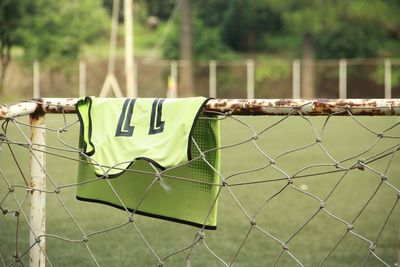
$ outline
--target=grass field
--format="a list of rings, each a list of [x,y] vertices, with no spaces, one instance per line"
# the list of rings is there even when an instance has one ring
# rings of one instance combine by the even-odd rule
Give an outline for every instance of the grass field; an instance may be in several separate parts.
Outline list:
[[[314,128],[321,138],[323,146],[342,167],[347,168],[390,147],[399,146],[400,132],[399,125],[385,132],[383,138],[378,139],[376,135],[348,117],[334,117],[329,120],[324,132],[320,134],[327,117],[290,117],[262,133],[255,142],[270,157],[311,144],[308,148],[279,156],[275,160],[278,168],[292,175],[304,167],[315,165],[302,171],[299,175],[303,175],[330,170],[336,170],[326,152],[315,142],[316,136]],[[258,227],[284,242],[295,234],[288,244],[289,250],[304,266],[318,266],[329,252],[347,231],[346,225],[330,216],[324,211],[317,212],[321,203],[312,196],[325,199],[345,172],[341,171],[322,175],[294,179],[294,187],[288,186],[266,204],[256,218]],[[399,190],[400,186],[400,155],[398,153],[375,160],[362,170],[356,168],[349,171],[326,202],[326,210],[348,223],[355,219],[353,232],[373,242],[379,234],[375,254],[392,266],[396,263],[399,252],[400,207],[396,190],[381,180],[379,173],[384,173],[389,163],[386,175],[389,183]],[[219,200],[218,215],[218,230],[205,232],[205,239],[209,248],[226,262],[231,262],[237,251],[241,249],[234,262],[234,266],[271,266],[283,250],[280,244],[256,228],[252,229],[243,246],[241,246],[250,228],[250,223],[229,191],[224,187]],[[221,173],[227,178],[232,192],[249,215],[253,215],[265,200],[287,185],[287,180],[265,182],[272,179],[285,177],[271,166],[260,170],[239,174],[239,172],[265,166],[268,162],[266,157],[258,151],[251,140],[243,144],[223,149]],[[87,243],[101,266],[157,266],[157,259],[143,241],[133,226],[129,224],[121,228],[92,236]],[[154,250],[161,258],[187,247],[193,242],[198,229],[193,227],[135,215],[135,223]],[[60,196],[79,225],[87,234],[120,225],[128,220],[125,212],[107,206],[76,201],[75,196],[76,187],[62,189]],[[84,243],[69,242],[47,236],[46,243],[48,257],[53,266],[95,266]],[[222,145],[236,144],[253,136],[248,123],[257,133],[283,119],[282,117],[238,117],[244,124],[230,118],[222,120]],[[370,253],[369,243],[356,235],[348,233],[323,266],[362,266]],[[47,233],[74,240],[82,239],[81,234],[54,194],[47,194]],[[16,218],[11,212],[0,216],[0,265],[8,266],[15,252],[16,238]],[[47,170],[58,186],[76,182],[76,162],[49,155],[47,159]],[[4,177],[13,184],[24,184],[23,180],[6,145],[2,144],[0,155],[0,170],[5,174],[0,179],[0,202],[7,193],[7,186]],[[224,266],[221,262],[209,252],[203,242],[195,246],[191,260],[192,266]],[[400,122],[398,117],[358,117],[361,123],[377,133]],[[27,251],[29,237],[27,225],[24,217],[20,216],[18,247],[20,253]],[[12,145],[27,178],[29,170],[28,149]],[[165,259],[165,266],[185,266],[185,260],[188,250]],[[67,133],[62,134],[64,142],[76,146],[78,142],[78,125],[74,125]],[[46,115],[47,126],[57,128],[65,125],[61,115]],[[14,141],[24,141],[23,135],[11,124],[6,135]],[[285,252],[276,266],[295,266],[298,264]],[[8,195],[0,207],[14,211],[17,207],[12,197]],[[47,131],[47,141],[49,145],[60,146],[55,133]],[[14,194],[21,204],[26,195],[25,188],[17,188]],[[385,266],[374,257],[370,256],[365,266]],[[381,228],[393,207],[393,211],[381,233]],[[68,115],[66,119],[70,122],[76,119],[74,115]],[[28,137],[30,128],[21,125]],[[29,260],[27,255],[22,258],[25,266]],[[48,190],[55,189],[47,180]],[[25,203],[24,210],[29,210],[29,203]],[[240,184],[264,180],[260,183]],[[307,222],[314,213],[314,218]]]

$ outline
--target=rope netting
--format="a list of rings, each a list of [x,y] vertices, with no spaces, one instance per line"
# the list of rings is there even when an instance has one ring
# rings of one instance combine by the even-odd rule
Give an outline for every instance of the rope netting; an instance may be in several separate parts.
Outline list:
[[[160,170],[154,166],[147,174],[152,179],[135,209],[127,209],[129,203],[124,203],[104,172],[104,176],[83,183],[94,183],[104,178],[120,203],[121,210],[102,205],[77,201],[75,197],[76,189],[83,185],[76,180],[77,164],[88,158],[78,146],[79,123],[75,115],[64,114],[46,115],[46,125],[33,125],[24,117],[3,120],[0,135],[0,212],[0,266],[28,265],[30,250],[39,248],[49,266],[75,265],[80,266],[192,266],[399,266],[400,178],[400,121],[397,116],[364,117],[356,116],[348,109],[326,116],[310,117],[303,114],[300,108],[293,106],[285,116],[236,116],[230,112],[213,112],[215,116],[202,116],[200,120],[221,120],[221,146],[204,151],[193,139],[196,156],[189,162],[200,161],[209,166],[220,177],[217,184],[169,174],[170,168]],[[218,199],[218,229],[214,231],[193,227],[142,216],[135,213],[152,188],[160,187],[174,195],[174,189],[168,187],[172,180],[204,186],[218,186],[217,198],[209,208],[211,212]],[[30,204],[29,198],[33,190],[29,172],[29,157],[39,164],[46,181],[46,189],[38,190],[46,195],[46,234],[37,234],[32,229],[29,212]],[[46,144],[32,143],[29,132],[32,126],[46,131]],[[222,168],[217,172],[207,155],[216,150],[221,150]],[[46,154],[46,164],[42,164],[37,152]],[[29,243],[29,234],[34,236],[35,243]]]

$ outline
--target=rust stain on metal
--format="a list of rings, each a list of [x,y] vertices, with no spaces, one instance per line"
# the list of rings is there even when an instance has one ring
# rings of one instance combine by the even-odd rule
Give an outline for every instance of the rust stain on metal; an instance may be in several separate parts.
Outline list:
[[[340,100],[332,102],[333,101],[326,100],[320,99],[322,100],[317,100],[313,102],[313,108],[311,113],[307,113],[307,115],[325,115],[342,112],[341,116],[347,114],[347,110],[358,115],[381,115],[386,113],[381,110],[373,109],[377,105],[372,101],[366,102],[363,100],[355,102],[351,100]],[[375,112],[379,111],[379,113]],[[339,115],[341,114],[336,114]]]
[[[289,99],[283,99],[279,100],[275,102],[275,106],[291,106],[293,103],[293,101]]]
[[[215,107],[217,108],[226,107],[227,105],[227,101],[225,100],[221,100],[223,101],[219,101],[214,104]]]
[[[292,110],[299,109],[301,114],[313,116],[333,114],[336,115],[348,115],[347,110],[356,115],[400,115],[400,99],[317,99],[313,100],[291,99],[211,99],[204,109],[204,114],[228,113],[235,115],[289,115],[287,114],[300,115]],[[31,113],[33,121],[46,113],[75,113],[77,98],[44,98],[42,99],[34,99],[34,101],[21,102],[17,104],[9,106],[0,106],[0,119],[5,119],[11,116],[15,117]]]
[[[317,101],[313,103],[313,112],[319,114],[329,114],[334,113],[333,106],[330,105],[326,103],[319,101]]]
[[[0,118],[4,118],[7,117],[8,111],[8,110],[7,106],[0,106]]]
[[[378,109],[365,109],[363,110],[357,111],[357,115],[382,115],[387,114],[383,111]]]
[[[39,120],[40,117],[44,116],[45,113],[43,109],[42,103],[42,99],[38,98],[40,99],[33,99],[36,103],[36,107],[34,111],[31,115],[31,119],[34,120]]]
[[[239,110],[238,112],[244,114],[262,114],[263,112],[263,107],[259,105],[250,105],[246,107],[246,109]]]
[[[33,194],[34,190],[35,192],[36,185],[34,179],[30,179],[29,183],[30,191],[29,190],[30,194]]]
[[[253,99],[255,100],[251,101],[251,103],[252,105],[256,105],[257,104],[257,100]]]

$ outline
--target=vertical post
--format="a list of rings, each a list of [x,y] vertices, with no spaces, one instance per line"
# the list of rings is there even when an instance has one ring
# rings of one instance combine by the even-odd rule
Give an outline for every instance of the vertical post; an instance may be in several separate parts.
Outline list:
[[[33,97],[36,98],[40,98],[40,68],[39,63],[36,59],[33,64]]]
[[[175,60],[171,62],[170,67],[170,75],[168,78],[168,84],[167,97],[172,98],[176,98],[177,96],[177,88],[178,68],[178,64]]]
[[[253,59],[249,59],[248,61],[247,59],[247,99],[254,99],[254,61]]]
[[[211,60],[209,63],[209,97],[211,97],[216,98],[217,94],[217,80],[216,62],[215,60]]]
[[[125,63],[126,85],[126,95],[129,97],[137,97],[136,79],[136,75],[134,61],[134,48],[133,37],[134,39],[133,32],[133,9],[132,0],[124,0],[124,11],[125,33]]]
[[[342,99],[346,99],[347,97],[347,63],[345,59],[341,59],[339,62],[339,98]]]
[[[31,139],[32,149],[30,152],[30,179],[29,184],[32,190],[29,195],[30,197],[30,245],[34,245],[30,251],[30,267],[45,266],[45,239],[43,235],[45,234],[45,192],[42,191],[46,189],[46,179],[44,171],[45,165],[45,155],[43,151],[45,143],[45,120],[44,114],[30,114],[31,134]]]
[[[399,237],[398,244],[398,253],[397,266],[400,266],[400,231],[399,229],[399,234],[398,239]]]
[[[294,59],[292,65],[292,69],[293,75],[292,73],[293,78],[292,83],[292,98],[295,99],[300,99],[300,90],[301,78],[300,60],[298,59]]]
[[[386,59],[385,61],[384,76],[384,81],[385,91],[384,95],[385,99],[390,99],[391,97],[391,89],[392,91],[391,84],[391,63],[390,59]]]
[[[398,257],[397,262],[398,260],[397,265],[398,266],[400,266],[400,231],[399,229],[399,234],[398,239],[399,237],[398,244]]]
[[[81,61],[79,63],[79,97],[83,97],[86,96],[86,66],[85,62]]]
[[[138,97],[138,89],[139,91],[138,86],[138,80],[139,74],[138,76],[139,68],[139,61],[134,61],[134,68],[133,73],[134,71],[133,80],[133,86],[134,90],[133,90],[134,92],[133,93],[134,97]]]

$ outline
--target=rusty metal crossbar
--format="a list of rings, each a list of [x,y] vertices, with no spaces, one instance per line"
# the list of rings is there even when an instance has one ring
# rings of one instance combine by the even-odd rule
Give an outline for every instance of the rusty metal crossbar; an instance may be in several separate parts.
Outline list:
[[[292,99],[210,99],[204,109],[204,113],[229,113],[233,115],[298,115],[297,110],[303,115],[310,115],[314,116],[321,115],[347,115],[350,113],[354,115],[400,115],[400,99],[318,99],[314,100]],[[7,105],[0,106],[0,120],[4,119],[33,114],[52,113],[76,113],[75,106],[79,98],[43,98],[41,99],[34,99],[7,106]]]

